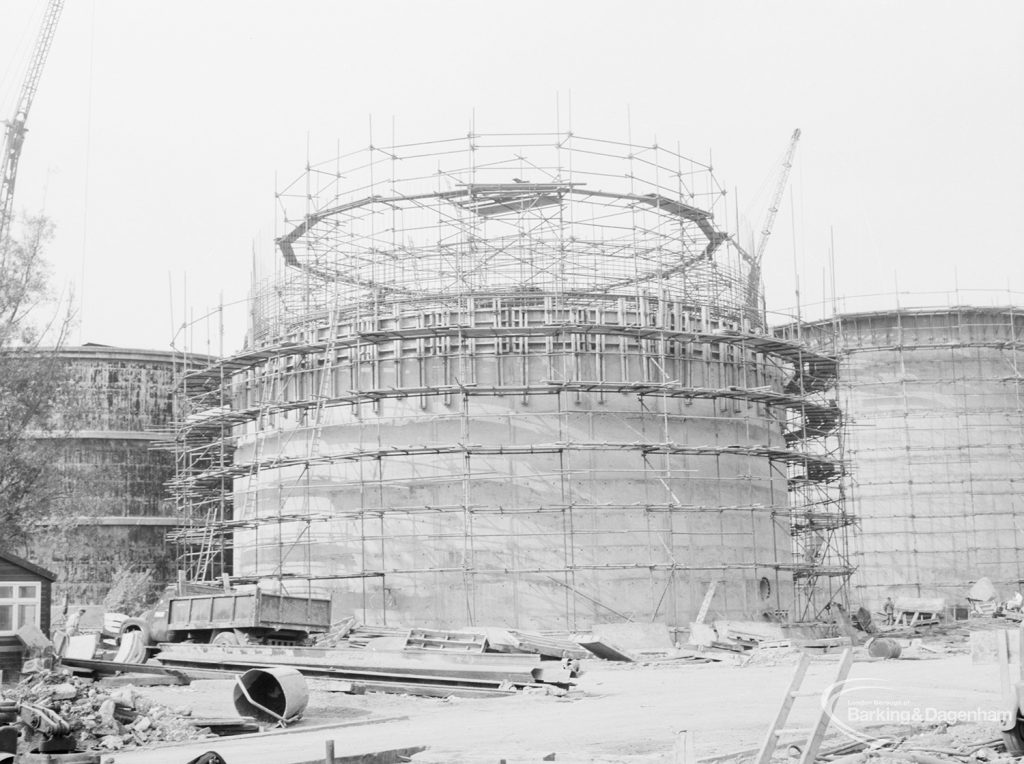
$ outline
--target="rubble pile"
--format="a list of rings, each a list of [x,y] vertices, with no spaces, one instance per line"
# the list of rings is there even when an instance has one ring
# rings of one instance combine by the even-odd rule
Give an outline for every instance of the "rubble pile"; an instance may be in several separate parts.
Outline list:
[[[1006,751],[999,728],[997,724],[968,722],[955,724],[925,724],[879,727],[863,731],[864,742],[849,742],[821,752],[823,757],[846,764],[1010,764],[1017,758]]]
[[[19,719],[26,729],[26,737],[30,747],[43,740],[56,736],[74,737],[77,750],[104,750],[111,751],[163,742],[182,742],[214,737],[208,728],[197,728],[189,719],[189,709],[173,709],[149,702],[129,685],[109,690],[95,684],[92,680],[74,676],[65,670],[52,670],[31,675],[12,688],[5,690],[3,700],[18,702]]]

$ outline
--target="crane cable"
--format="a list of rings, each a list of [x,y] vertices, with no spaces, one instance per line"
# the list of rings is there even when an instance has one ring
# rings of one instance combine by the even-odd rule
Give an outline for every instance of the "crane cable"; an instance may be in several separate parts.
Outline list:
[[[78,303],[78,320],[77,324],[79,340],[79,344],[84,344],[83,329],[85,323],[88,228],[92,130],[95,40],[96,1],[92,0],[90,13],[89,54],[86,114],[85,158],[83,187],[81,252]]]

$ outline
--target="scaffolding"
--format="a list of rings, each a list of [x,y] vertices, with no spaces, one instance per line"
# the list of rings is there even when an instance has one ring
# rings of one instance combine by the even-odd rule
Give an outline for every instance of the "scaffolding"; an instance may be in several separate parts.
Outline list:
[[[825,361],[812,357],[807,362],[807,373],[797,373],[786,388],[801,395],[805,407],[790,415],[784,434],[787,445],[798,453],[826,458],[824,462],[808,462],[805,474],[790,474],[790,485],[794,553],[798,562],[793,574],[798,590],[796,601],[801,608],[799,620],[807,621],[831,617],[828,610],[836,603],[848,608],[851,600],[850,583],[855,567],[850,555],[850,536],[855,524],[855,512],[851,512],[849,499],[851,492],[846,444],[846,416],[839,399],[841,373],[836,361],[836,325],[831,325],[831,335],[824,329],[817,350],[827,354]],[[776,336],[802,344],[801,324],[774,331]]]
[[[286,231],[276,240],[285,267],[253,287],[247,348],[184,378],[188,412],[175,429],[178,474],[170,486],[187,525],[174,535],[190,578],[209,581],[224,573],[293,591],[327,590],[368,620],[577,628],[602,620],[641,619],[683,624],[694,616],[709,584],[718,582],[717,612],[739,617],[765,612],[812,620],[834,602],[848,605],[842,419],[835,401],[835,356],[771,335],[747,287],[751,263],[715,220],[726,205],[710,167],[666,149],[559,134],[471,135],[452,140],[368,148],[310,168],[278,194]]]
[[[801,335],[811,346],[834,349],[839,361],[839,396],[849,423],[847,439],[852,470],[847,483],[852,492],[849,503],[859,525],[851,540],[851,557],[857,567],[853,590],[855,600],[876,608],[888,597],[941,597],[950,602],[962,599],[970,583],[985,575],[1000,587],[1017,587],[1024,575],[1019,554],[1024,538],[1017,487],[1024,454],[1024,412],[1018,361],[1024,318],[1019,308],[955,304],[937,307],[920,307],[840,313],[828,320],[803,325]]]

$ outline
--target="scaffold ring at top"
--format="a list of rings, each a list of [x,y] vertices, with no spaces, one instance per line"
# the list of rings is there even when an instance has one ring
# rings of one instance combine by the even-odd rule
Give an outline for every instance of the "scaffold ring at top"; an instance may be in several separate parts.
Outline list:
[[[714,211],[725,195],[708,166],[663,148],[585,138],[568,133],[508,135],[469,135],[461,138],[385,147],[374,146],[313,166],[278,194],[287,231],[276,240],[286,263],[306,278],[330,286],[335,296],[353,299],[401,299],[405,296],[536,291],[560,293],[649,294],[746,311],[750,303],[747,256],[715,222]]]

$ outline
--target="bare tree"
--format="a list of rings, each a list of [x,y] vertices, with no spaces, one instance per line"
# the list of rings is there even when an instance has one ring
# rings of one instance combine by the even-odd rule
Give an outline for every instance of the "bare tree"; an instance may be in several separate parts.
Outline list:
[[[60,443],[58,436],[71,425],[60,404],[67,372],[58,352],[66,341],[74,317],[69,300],[57,300],[50,286],[50,269],[44,257],[45,246],[52,238],[55,226],[43,216],[26,219],[21,237],[0,241],[0,529],[0,548],[17,548],[38,529],[55,524],[55,500],[62,490],[53,462]]]

